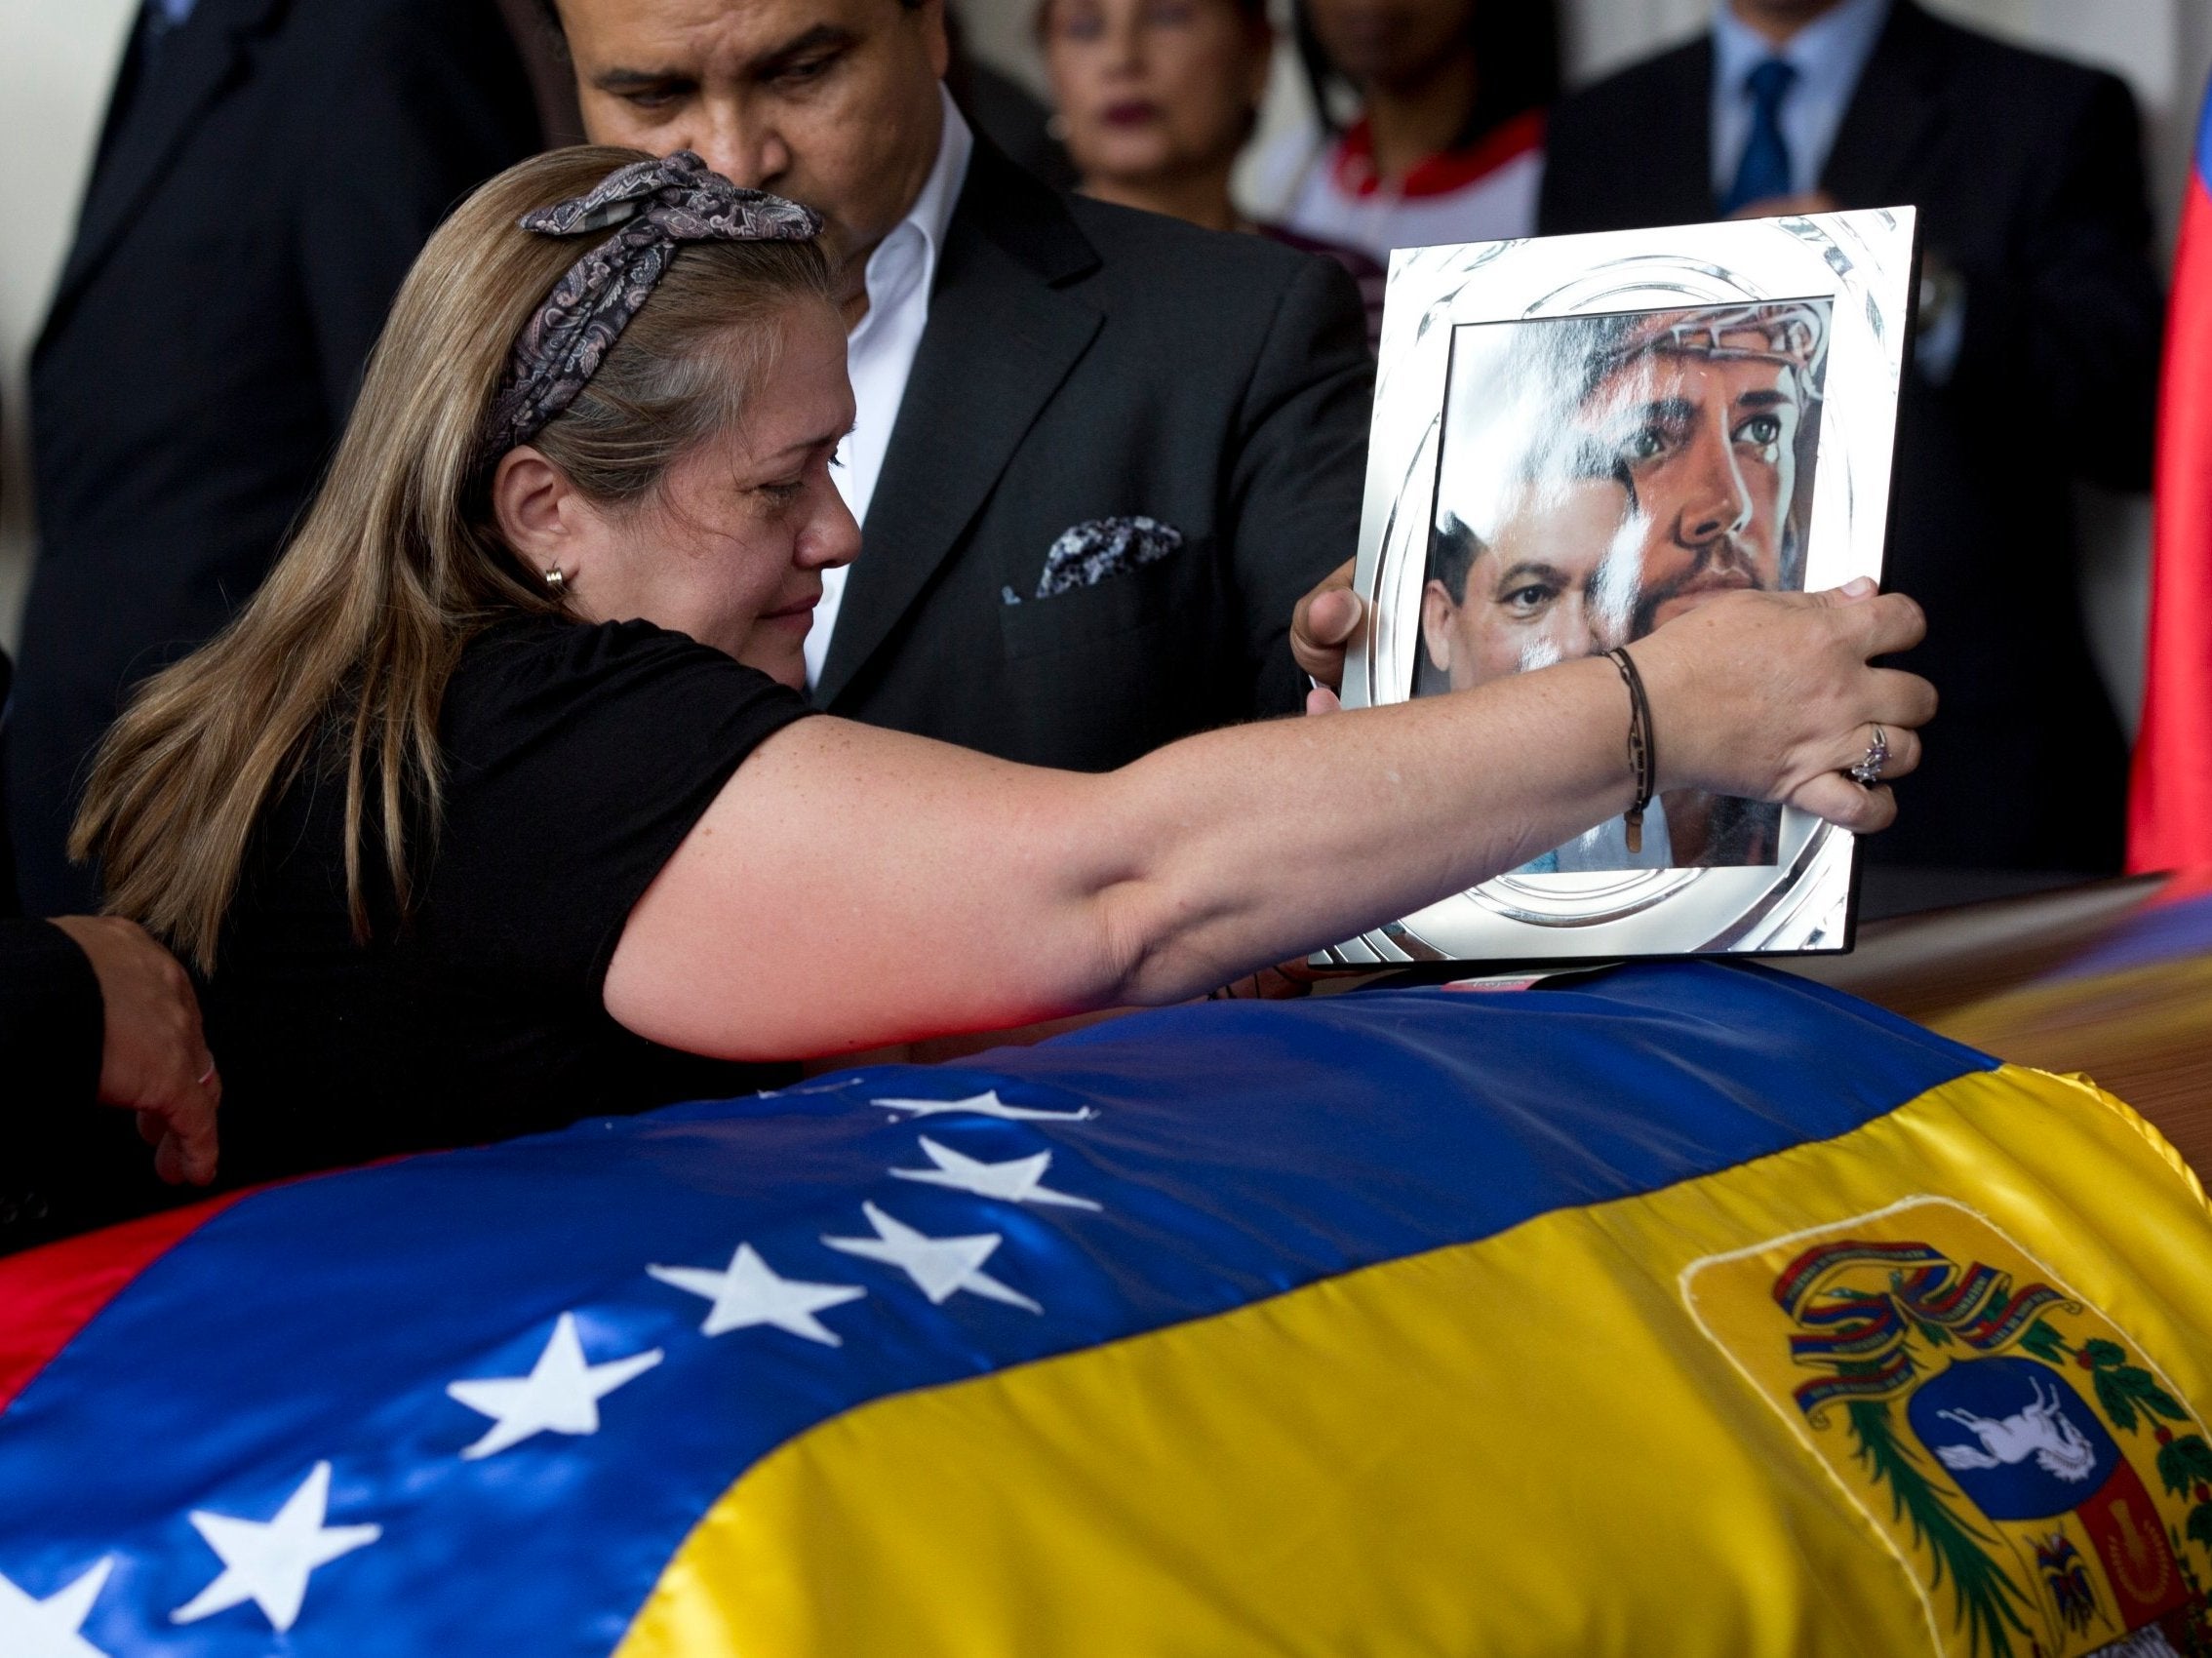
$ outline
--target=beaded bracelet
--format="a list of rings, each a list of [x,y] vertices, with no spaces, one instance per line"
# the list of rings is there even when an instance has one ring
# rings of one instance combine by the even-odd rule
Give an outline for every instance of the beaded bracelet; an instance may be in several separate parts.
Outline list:
[[[1619,647],[1604,653],[1612,660],[1628,690],[1631,702],[1631,718],[1628,735],[1628,760],[1638,787],[1635,801],[1625,815],[1626,849],[1632,855],[1641,851],[1643,814],[1653,796],[1656,773],[1655,743],[1648,698],[1639,674],[1626,649]]]

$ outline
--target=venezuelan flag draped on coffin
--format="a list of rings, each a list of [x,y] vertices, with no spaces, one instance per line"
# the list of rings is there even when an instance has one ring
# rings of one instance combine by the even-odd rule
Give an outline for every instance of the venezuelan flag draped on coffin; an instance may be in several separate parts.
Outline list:
[[[1210,1004],[1139,1016],[958,1067],[862,1069],[788,1090],[307,1180],[0,1263],[0,1650],[12,1658],[155,1653],[843,1658],[855,1655],[2088,1653],[2205,1650],[2212,1567],[2212,1223],[2197,1185],[2130,1111],[2083,1083],[2009,1068],[1844,997],[1758,969],[1678,964],[1510,995],[1384,990],[1296,1004]]]

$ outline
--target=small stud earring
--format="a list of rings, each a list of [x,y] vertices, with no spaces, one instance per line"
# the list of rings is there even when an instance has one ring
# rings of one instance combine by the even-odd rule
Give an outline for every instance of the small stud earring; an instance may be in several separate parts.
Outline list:
[[[551,595],[557,600],[565,597],[566,578],[564,573],[557,566],[544,570],[542,576],[545,585]]]

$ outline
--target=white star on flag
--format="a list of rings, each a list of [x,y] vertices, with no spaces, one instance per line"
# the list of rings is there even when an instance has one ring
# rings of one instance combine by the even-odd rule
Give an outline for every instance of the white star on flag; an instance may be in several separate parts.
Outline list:
[[[0,1652],[11,1658],[108,1658],[79,1633],[111,1571],[113,1559],[103,1559],[45,1600],[35,1599],[0,1574]]]
[[[627,1358],[595,1364],[586,1363],[573,1314],[564,1311],[528,1377],[461,1380],[449,1383],[446,1392],[460,1403],[494,1420],[494,1425],[459,1454],[468,1460],[487,1457],[546,1431],[584,1436],[599,1431],[598,1400],[662,1362],[662,1350],[652,1349]]]
[[[878,1236],[869,1239],[823,1237],[823,1244],[840,1251],[892,1265],[905,1272],[932,1304],[941,1304],[963,1289],[1036,1313],[1044,1311],[1039,1303],[979,1270],[1004,1240],[997,1234],[933,1239],[890,1216],[871,1203],[863,1203],[863,1212]]]
[[[1095,1201],[1047,1188],[1041,1183],[1053,1156],[1049,1151],[1000,1163],[989,1163],[973,1159],[925,1136],[920,1137],[921,1147],[936,1167],[929,1169],[890,1169],[895,1177],[938,1185],[991,1199],[1071,1206],[1093,1210],[1102,1207]]]
[[[801,1337],[836,1347],[842,1339],[814,1316],[817,1311],[863,1297],[867,1291],[858,1286],[810,1283],[782,1278],[746,1243],[740,1243],[725,1271],[677,1266],[649,1265],[647,1271],[652,1278],[713,1302],[700,1328],[709,1337],[765,1322]]]
[[[325,1526],[332,1464],[319,1461],[270,1521],[256,1521],[201,1511],[190,1512],[189,1520],[224,1564],[224,1570],[193,1599],[171,1614],[173,1623],[191,1623],[253,1599],[279,1634],[287,1633],[298,1616],[312,1571],[381,1537],[379,1524]]]
[[[1071,1112],[1050,1111],[1008,1104],[1000,1099],[994,1088],[979,1094],[953,1100],[907,1098],[876,1098],[869,1103],[894,1112],[922,1116],[962,1112],[1011,1121],[1080,1122],[1093,1119],[1097,1114],[1093,1108],[1086,1106]]]

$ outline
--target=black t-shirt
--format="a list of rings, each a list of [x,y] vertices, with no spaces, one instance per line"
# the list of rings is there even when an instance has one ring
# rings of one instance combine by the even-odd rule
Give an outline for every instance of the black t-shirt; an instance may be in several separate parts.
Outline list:
[[[426,867],[421,835],[413,842],[416,900],[401,920],[373,836],[362,860],[373,927],[367,945],[355,939],[343,883],[343,750],[335,744],[268,809],[257,831],[204,1001],[211,1042],[225,1080],[221,1130],[224,1185],[419,1149],[474,1143],[683,1099],[748,1092],[789,1072],[717,1063],[649,1044],[613,1022],[602,1005],[605,973],[630,911],[743,759],[765,738],[809,711],[802,695],[718,651],[641,621],[592,626],[535,617],[499,623],[469,645],[448,688],[440,723],[446,764],[443,821]]]

